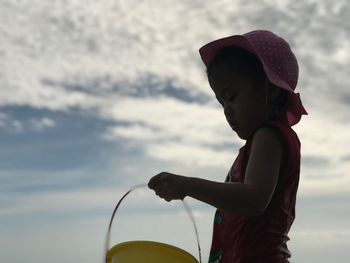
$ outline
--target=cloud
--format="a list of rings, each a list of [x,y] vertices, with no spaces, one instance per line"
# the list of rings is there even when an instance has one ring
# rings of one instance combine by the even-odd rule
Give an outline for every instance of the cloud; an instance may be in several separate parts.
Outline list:
[[[349,106],[347,87],[343,80],[347,78],[347,62],[344,51],[349,45],[344,17],[347,13],[345,0],[331,5],[326,2],[304,2],[280,1],[251,5],[240,2],[219,1],[214,3],[182,2],[174,6],[165,1],[160,4],[145,2],[91,3],[77,7],[77,2],[38,4],[36,9],[29,8],[28,3],[21,5],[9,3],[6,7],[12,19],[2,25],[1,30],[7,38],[2,43],[4,51],[2,55],[7,70],[0,75],[3,86],[1,90],[0,105],[24,106],[71,114],[77,109],[83,114],[109,122],[101,133],[102,138],[133,147],[137,147],[150,158],[166,162],[173,161],[199,165],[226,166],[231,157],[231,149],[237,150],[242,143],[232,134],[215,102],[205,78],[204,69],[198,54],[198,48],[210,40],[230,34],[244,32],[258,27],[270,29],[284,36],[291,44],[299,59],[301,70],[299,88],[310,115],[305,118],[297,129],[300,133],[304,158],[302,168],[306,178],[326,178],[328,173],[343,174],[348,168],[339,161],[348,152],[343,140],[347,141],[349,127],[344,123]],[[45,128],[56,129],[60,125],[46,115],[28,122],[11,117],[1,117],[1,126],[20,132],[30,129],[38,130]],[[320,174],[318,167],[321,163],[324,168]],[[226,11],[217,16],[218,9]],[[207,30],[198,30],[198,25]],[[330,132],[339,134],[331,137]],[[337,144],[337,152],[332,151]],[[334,37],[327,37],[327,32]],[[23,17],[23,9],[27,10]]]
[[[233,136],[233,131],[221,127],[226,125],[223,115],[222,110],[217,107],[209,107],[201,104],[184,102],[168,97],[166,97],[161,100],[152,98],[129,98],[121,99],[104,113],[113,118],[120,121],[128,122],[130,125],[119,125],[108,129],[104,137],[109,139],[114,138],[118,140],[126,140],[126,142],[136,144],[145,149],[145,153],[153,157],[170,161],[188,162],[206,165],[223,165],[231,155],[232,150],[229,149],[229,145],[237,147],[239,140]],[[228,147],[218,154],[216,146],[226,144]]]
[[[38,120],[34,119],[30,121],[32,128],[33,129],[37,131],[42,131],[49,128],[54,128],[56,125],[55,121],[49,118],[45,117]]]
[[[322,177],[331,170],[331,166],[336,167],[334,173],[340,174],[347,170],[346,164],[342,165],[338,160],[348,152],[343,142],[348,138],[346,113],[349,107],[346,83],[348,63],[345,52],[348,46],[346,16],[348,12],[346,1],[339,1],[333,5],[325,1],[300,3],[291,1],[264,2],[259,5],[252,5],[238,1],[220,1],[205,4],[195,1],[179,3],[175,6],[166,1],[156,4],[150,1],[130,2],[91,3],[81,6],[77,2],[38,4],[34,10],[28,2],[19,5],[9,1],[6,6],[7,14],[11,14],[11,19],[5,20],[1,27],[5,41],[1,41],[4,66],[0,75],[3,86],[1,90],[0,104],[4,106],[16,105],[69,113],[77,109],[86,114],[111,122],[103,132],[102,137],[129,144],[138,144],[143,151],[151,157],[166,160],[187,161],[178,154],[189,151],[189,147],[193,148],[191,163],[207,163],[217,155],[216,165],[223,164],[230,158],[228,149],[232,145],[235,150],[240,143],[237,139],[232,139],[224,120],[214,103],[210,89],[205,79],[204,69],[198,54],[198,48],[210,40],[230,34],[244,32],[258,27],[270,29],[282,35],[290,42],[298,57],[301,70],[299,88],[310,116],[304,118],[299,130],[305,156],[303,168],[309,179],[315,176],[318,163],[311,160],[328,160],[323,163],[325,167]],[[1,118],[1,127],[11,127],[18,132],[25,130],[28,124],[11,116],[12,120]],[[39,130],[44,127],[54,129],[58,126],[39,119],[31,128]],[[214,150],[222,145],[227,145],[219,155]],[[219,17],[216,10],[225,10]],[[331,131],[338,136],[330,136]],[[332,151],[337,144],[337,152]]]
[[[6,130],[12,132],[19,133],[23,131],[23,124],[21,121],[14,119],[13,119],[6,113],[0,112],[0,128],[3,128],[1,129]]]

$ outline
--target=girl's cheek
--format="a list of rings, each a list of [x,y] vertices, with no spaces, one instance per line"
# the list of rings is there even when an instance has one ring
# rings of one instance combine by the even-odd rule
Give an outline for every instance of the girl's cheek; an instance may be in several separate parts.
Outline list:
[[[231,114],[236,112],[237,108],[237,107],[236,103],[230,103],[230,108],[229,106]]]

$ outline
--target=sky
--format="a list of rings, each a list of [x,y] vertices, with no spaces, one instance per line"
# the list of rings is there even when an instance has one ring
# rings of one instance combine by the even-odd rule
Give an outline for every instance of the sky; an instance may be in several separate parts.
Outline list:
[[[309,0],[303,1],[281,0],[258,1],[226,0],[209,1],[197,0],[105,0],[101,1],[81,0],[1,0],[0,8],[0,261],[9,263],[102,262],[105,238],[109,221],[113,208],[125,192],[135,185],[146,183],[154,175],[162,171],[219,181],[223,181],[238,151],[245,144],[231,130],[206,80],[205,69],[197,52],[201,46],[214,39],[258,29],[272,30],[289,42],[299,61],[300,75],[297,89],[309,114],[294,127],[302,143],[301,176],[296,211],[296,218],[291,230],[288,245],[292,253],[291,262],[345,262],[350,248],[350,174],[350,154],[348,148],[350,137],[350,91],[348,87],[350,72],[350,6],[346,0]],[[146,188],[140,188],[126,198],[112,227],[112,245],[128,240],[149,239],[176,245],[197,256],[195,235],[191,223],[180,202],[163,202]],[[190,198],[186,198],[193,212],[198,228],[204,263],[207,259],[211,240],[213,218],[215,209]]]

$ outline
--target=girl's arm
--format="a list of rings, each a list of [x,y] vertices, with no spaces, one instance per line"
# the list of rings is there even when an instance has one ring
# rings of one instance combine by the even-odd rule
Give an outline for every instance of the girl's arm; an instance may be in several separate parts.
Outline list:
[[[283,151],[282,142],[278,134],[273,129],[267,128],[261,128],[255,133],[247,166],[244,183],[220,183],[192,177],[185,177],[164,172],[152,177],[149,183],[149,187],[154,190],[156,194],[168,201],[175,199],[183,199],[186,195],[204,202],[224,211],[247,216],[255,216],[261,214],[265,209],[269,203],[276,187],[280,169]]]

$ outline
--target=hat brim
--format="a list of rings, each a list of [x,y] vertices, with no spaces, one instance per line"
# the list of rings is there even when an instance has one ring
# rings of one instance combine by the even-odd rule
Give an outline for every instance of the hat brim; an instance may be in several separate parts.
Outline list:
[[[247,38],[242,35],[236,35],[227,37],[216,40],[209,43],[200,48],[199,51],[202,60],[207,68],[211,62],[219,51],[224,48],[229,47],[236,47],[241,48],[251,53],[257,57],[262,64],[265,73],[269,81],[276,86],[288,91],[288,98],[286,108],[286,112],[288,123],[292,126],[299,122],[302,115],[307,115],[306,111],[302,104],[299,93],[295,93],[294,89],[291,88],[288,83],[281,78],[272,70],[266,64],[259,54],[259,52],[255,49],[253,44]]]
[[[241,35],[236,35],[227,37],[216,40],[209,43],[200,48],[199,51],[202,60],[207,67],[208,67],[211,62],[219,51],[224,48],[229,47],[237,47],[245,50],[251,53],[257,57],[262,64],[265,73],[270,82],[275,85],[281,88],[294,93],[294,90],[290,87],[288,83],[281,78],[272,70],[267,66],[265,62],[261,57],[258,51],[254,47],[254,46],[245,36]]]

